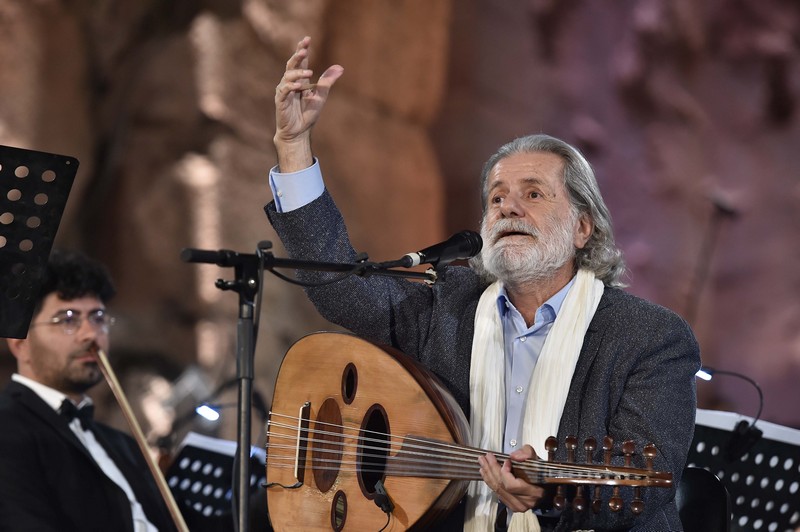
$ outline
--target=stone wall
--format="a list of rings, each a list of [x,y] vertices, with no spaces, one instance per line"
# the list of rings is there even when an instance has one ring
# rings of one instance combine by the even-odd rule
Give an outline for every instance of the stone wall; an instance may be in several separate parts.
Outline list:
[[[284,253],[260,210],[270,198],[266,175],[275,160],[272,145],[274,88],[297,39],[312,34],[312,66],[319,74],[331,62],[346,67],[313,138],[329,186],[348,219],[354,244],[375,260],[389,259],[439,240],[455,230],[476,228],[480,210],[475,183],[483,161],[503,142],[521,134],[542,130],[578,144],[593,161],[631,271],[630,290],[684,314],[697,332],[707,364],[748,374],[766,389],[765,419],[799,427],[795,381],[800,375],[800,213],[800,165],[797,105],[800,8],[791,2],[772,0],[697,2],[654,0],[601,3],[587,1],[311,0],[174,1],[3,0],[0,4],[0,143],[79,157],[81,166],[59,234],[58,245],[84,249],[109,264],[121,288],[113,309],[120,318],[113,342],[119,359],[169,360],[172,373],[196,365],[213,385],[234,375],[237,297],[213,288],[214,279],[233,274],[215,267],[182,264],[177,255],[184,246],[252,252],[259,240],[272,240],[278,257]],[[281,355],[300,335],[331,326],[318,317],[299,289],[267,276],[256,360],[257,388],[268,397]],[[719,405],[748,414],[755,412],[755,394],[733,379],[699,386],[703,406]],[[228,424],[220,434],[232,438],[235,425]]]

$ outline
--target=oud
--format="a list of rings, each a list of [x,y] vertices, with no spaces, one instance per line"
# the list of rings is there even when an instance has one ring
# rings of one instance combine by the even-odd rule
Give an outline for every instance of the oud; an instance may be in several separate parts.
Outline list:
[[[318,333],[302,338],[286,353],[277,378],[267,432],[267,496],[270,519],[275,530],[342,531],[424,529],[448,513],[463,496],[469,481],[481,481],[477,459],[487,451],[468,446],[470,427],[461,409],[435,376],[408,357],[391,348],[379,347],[350,334]],[[576,511],[600,511],[604,503],[600,498],[600,486],[613,486],[613,494],[607,503],[612,512],[624,509],[619,491],[623,486],[635,489],[630,511],[637,514],[644,510],[640,490],[644,487],[671,487],[672,475],[651,470],[656,447],[648,444],[643,451],[646,463],[645,469],[630,467],[634,450],[632,442],[624,442],[625,467],[610,466],[613,442],[609,437],[603,440],[604,464],[590,461],[597,444],[591,437],[584,444],[587,462],[575,463],[576,437],[566,439],[567,463],[553,462],[557,444],[554,437],[547,440],[548,461],[537,459],[513,463],[514,474],[536,484],[558,484],[553,506],[563,508],[566,504],[564,486],[578,486],[572,505]],[[500,461],[508,455],[496,454]]]

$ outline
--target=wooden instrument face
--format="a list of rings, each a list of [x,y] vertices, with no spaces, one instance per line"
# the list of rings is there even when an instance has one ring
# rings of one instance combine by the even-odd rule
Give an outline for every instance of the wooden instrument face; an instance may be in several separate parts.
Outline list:
[[[464,494],[468,480],[481,480],[478,458],[487,451],[466,446],[469,430],[465,417],[453,399],[431,374],[403,355],[346,334],[322,333],[304,337],[287,352],[278,374],[268,428],[266,472],[269,515],[275,530],[313,530],[322,531],[405,530],[412,526],[424,529],[451,509]],[[609,436],[602,439],[602,463],[591,461],[599,445],[592,436],[584,441],[582,462],[576,453],[580,442],[571,435],[564,440],[568,460],[564,464],[553,461],[559,443],[551,436],[545,443],[549,460],[536,459],[512,463],[514,474],[533,484],[558,484],[553,503],[557,509],[567,508],[566,485],[578,486],[571,504],[577,512],[624,511],[621,488],[634,489],[630,510],[635,514],[643,512],[642,488],[672,486],[672,475],[652,470],[657,448],[650,443],[642,449],[646,468],[633,468],[634,443],[626,440],[619,448]],[[602,501],[600,486],[610,486],[613,492],[607,501]],[[611,466],[614,453],[623,455],[625,466]],[[499,461],[509,456],[495,453]]]
[[[275,389],[268,433],[266,473],[268,506],[273,527],[277,530],[380,530],[387,522],[387,515],[376,503],[376,484],[380,482],[394,505],[387,530],[404,530],[423,518],[444,510],[450,499],[458,500],[462,496],[465,484],[446,479],[387,475],[387,462],[400,451],[404,440],[389,435],[421,434],[439,441],[457,443],[454,436],[459,429],[452,429],[425,389],[403,365],[381,349],[354,336],[338,334],[315,334],[302,339],[289,350],[281,366]],[[443,495],[451,484],[452,495]]]

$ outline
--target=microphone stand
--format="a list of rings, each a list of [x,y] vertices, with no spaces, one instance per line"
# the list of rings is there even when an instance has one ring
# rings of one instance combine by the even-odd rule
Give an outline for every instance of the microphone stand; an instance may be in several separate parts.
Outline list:
[[[254,377],[254,360],[256,333],[255,322],[256,309],[255,305],[256,297],[260,296],[262,288],[260,280],[264,269],[272,271],[276,268],[286,268],[300,270],[349,273],[365,277],[373,275],[421,279],[433,284],[437,279],[436,271],[419,272],[388,269],[384,266],[364,260],[356,263],[336,263],[280,258],[276,258],[268,251],[272,246],[270,241],[259,242],[256,254],[246,254],[224,249],[215,251],[186,248],[181,253],[181,260],[190,263],[205,263],[234,268],[234,281],[218,279],[215,284],[218,289],[236,291],[239,295],[239,312],[237,326],[237,365],[236,378],[239,386],[237,416],[237,444],[235,482],[237,505],[237,531],[248,532],[250,511],[249,502],[252,385]]]

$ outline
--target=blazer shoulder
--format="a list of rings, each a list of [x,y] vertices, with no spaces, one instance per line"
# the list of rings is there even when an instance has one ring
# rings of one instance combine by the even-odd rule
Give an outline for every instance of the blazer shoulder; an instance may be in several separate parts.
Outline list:
[[[606,326],[617,323],[625,327],[633,326],[655,328],[667,328],[681,330],[692,336],[691,328],[684,318],[674,311],[665,307],[629,293],[621,289],[606,287],[601,302],[595,317]]]
[[[3,417],[14,416],[19,416],[24,410],[23,402],[34,401],[43,401],[31,390],[27,387],[15,381],[10,381],[4,389],[0,393],[0,413]]]

